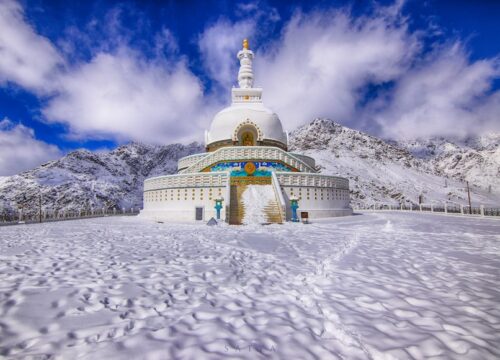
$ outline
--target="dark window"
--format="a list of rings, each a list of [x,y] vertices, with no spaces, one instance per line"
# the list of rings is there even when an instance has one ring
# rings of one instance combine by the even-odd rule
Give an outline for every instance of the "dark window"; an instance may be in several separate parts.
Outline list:
[[[195,210],[195,219],[198,220],[203,220],[203,207],[196,207]]]

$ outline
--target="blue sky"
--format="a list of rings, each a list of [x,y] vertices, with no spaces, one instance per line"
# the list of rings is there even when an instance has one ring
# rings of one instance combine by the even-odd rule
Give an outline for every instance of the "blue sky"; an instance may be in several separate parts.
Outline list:
[[[246,36],[256,54],[255,65],[256,85],[264,87],[264,103],[277,112],[288,131],[319,117],[327,117],[346,125],[381,137],[398,139],[437,136],[468,136],[499,130],[500,96],[499,33],[500,1],[266,1],[246,2],[224,1],[145,1],[127,2],[105,1],[86,2],[0,0],[0,176],[14,174],[78,148],[107,149],[131,141],[159,144],[200,141],[214,114],[229,103],[229,88],[236,84],[237,66],[236,53]]]

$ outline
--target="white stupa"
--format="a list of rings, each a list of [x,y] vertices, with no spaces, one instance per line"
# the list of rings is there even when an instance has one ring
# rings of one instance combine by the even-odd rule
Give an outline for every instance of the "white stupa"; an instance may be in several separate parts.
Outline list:
[[[144,208],[141,212],[142,216],[163,221],[186,221],[207,220],[213,217],[235,224],[254,222],[265,223],[274,222],[281,223],[288,220],[297,221],[301,218],[314,218],[349,215],[353,213],[349,205],[349,191],[348,180],[340,177],[318,174],[314,159],[304,155],[287,152],[287,135],[277,114],[264,106],[262,99],[262,89],[254,87],[252,63],[255,54],[249,49],[248,41],[244,39],[242,48],[237,55],[241,65],[238,74],[238,87],[231,90],[231,105],[217,113],[205,134],[206,152],[181,158],[178,163],[178,174],[162,176],[146,179],[144,186]]]
[[[248,42],[246,39],[243,44],[243,49],[239,51],[237,56],[240,61],[240,69],[238,75],[239,88],[232,88],[232,104],[215,115],[210,128],[206,133],[205,141],[207,146],[207,151],[212,151],[223,146],[232,145],[244,145],[238,143],[242,133],[249,130],[253,137],[252,141],[252,145],[261,145],[277,146],[285,150],[287,149],[287,136],[277,115],[272,111],[264,106],[262,100],[262,88],[253,88],[254,81],[252,63],[254,55],[252,51],[248,49]]]

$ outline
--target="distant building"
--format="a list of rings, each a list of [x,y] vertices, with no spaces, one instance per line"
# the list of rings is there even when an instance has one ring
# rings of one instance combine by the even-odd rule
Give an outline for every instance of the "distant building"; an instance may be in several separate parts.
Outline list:
[[[237,55],[240,62],[238,77],[239,88],[232,88],[232,104],[215,115],[209,130],[205,132],[206,152],[181,158],[178,163],[178,174],[161,176],[146,179],[144,185],[144,208],[141,212],[141,216],[163,221],[185,221],[208,220],[212,217],[222,219],[232,224],[255,222],[264,223],[279,223],[289,220],[297,221],[302,217],[315,218],[351,215],[348,179],[318,174],[313,157],[288,152],[288,139],[277,114],[265,107],[262,101],[262,88],[254,88],[252,63],[254,55],[246,39]]]

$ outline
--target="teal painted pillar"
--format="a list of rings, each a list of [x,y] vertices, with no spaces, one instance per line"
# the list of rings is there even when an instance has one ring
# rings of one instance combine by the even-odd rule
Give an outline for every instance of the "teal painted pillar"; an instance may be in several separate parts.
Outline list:
[[[292,198],[290,199],[291,203],[292,216],[291,221],[294,222],[299,222],[299,220],[297,214],[297,210],[299,206],[298,205],[298,199],[294,198]]]
[[[223,206],[222,207],[222,203],[223,199],[221,198],[219,199],[215,199],[215,203],[216,215],[217,220],[220,220],[220,212]]]

